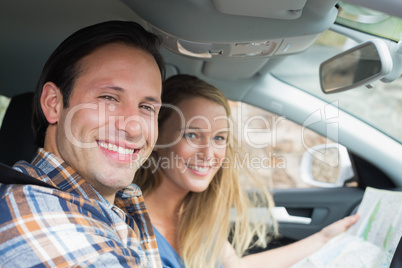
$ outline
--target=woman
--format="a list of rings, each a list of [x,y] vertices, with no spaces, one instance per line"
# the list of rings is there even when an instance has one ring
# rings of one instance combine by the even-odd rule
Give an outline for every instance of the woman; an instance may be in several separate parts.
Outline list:
[[[331,238],[345,230],[357,220],[358,216],[347,217],[325,228],[321,231],[303,240],[287,246],[240,258],[252,243],[265,247],[270,238],[266,233],[276,234],[276,223],[268,231],[264,220],[259,224],[250,224],[249,208],[258,204],[273,207],[273,198],[262,186],[258,196],[251,197],[242,192],[233,163],[234,156],[233,141],[230,131],[230,109],[227,100],[219,90],[198,78],[187,75],[177,75],[166,80],[162,97],[163,106],[159,114],[159,136],[157,144],[151,157],[141,171],[137,172],[134,182],[142,188],[147,206],[155,231],[162,260],[166,266],[173,267],[243,267],[288,267],[313,252]],[[231,245],[229,241],[231,207],[236,213]]]

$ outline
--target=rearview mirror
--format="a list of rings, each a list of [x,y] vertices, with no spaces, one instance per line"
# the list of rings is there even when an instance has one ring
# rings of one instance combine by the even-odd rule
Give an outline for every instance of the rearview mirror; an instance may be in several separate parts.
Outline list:
[[[350,49],[327,60],[320,65],[320,78],[321,88],[324,93],[333,93],[343,91],[364,85],[367,85],[383,77],[391,72],[393,66],[391,55],[387,46],[382,40],[371,40],[363,43]]]

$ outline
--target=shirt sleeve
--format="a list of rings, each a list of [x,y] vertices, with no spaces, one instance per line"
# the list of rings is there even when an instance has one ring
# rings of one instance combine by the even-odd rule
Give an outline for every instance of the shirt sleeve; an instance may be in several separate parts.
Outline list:
[[[114,217],[119,217],[99,204],[67,193],[42,187],[29,185],[1,185],[0,190],[1,197],[0,202],[0,267],[29,267],[34,266],[65,267],[77,266],[116,267],[160,267],[159,264],[148,260],[143,252],[140,239],[134,230],[128,227],[124,221],[118,222]]]

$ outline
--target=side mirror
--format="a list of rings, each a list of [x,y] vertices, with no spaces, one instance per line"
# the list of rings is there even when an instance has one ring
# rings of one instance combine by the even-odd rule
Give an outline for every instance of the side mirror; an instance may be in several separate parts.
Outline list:
[[[346,182],[354,177],[354,173],[349,155],[345,146],[335,143],[329,144],[321,144],[308,149],[303,155],[301,162],[301,179],[306,183],[313,186],[324,187],[340,187],[344,186]]]
[[[331,58],[322,63],[319,70],[321,87],[322,91],[326,94],[340,92],[360,86],[367,85],[385,76],[391,72],[393,68],[393,60],[389,49],[385,42],[381,40],[373,40],[365,42]]]

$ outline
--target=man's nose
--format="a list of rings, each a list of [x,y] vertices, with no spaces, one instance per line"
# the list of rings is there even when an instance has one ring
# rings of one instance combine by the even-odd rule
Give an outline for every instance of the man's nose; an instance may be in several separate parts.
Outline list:
[[[120,133],[121,132],[125,133],[126,138],[130,140],[135,140],[142,137],[146,122],[145,121],[140,115],[139,110],[138,108],[127,108],[123,113],[119,115],[117,120],[116,121],[116,129],[118,129]]]

